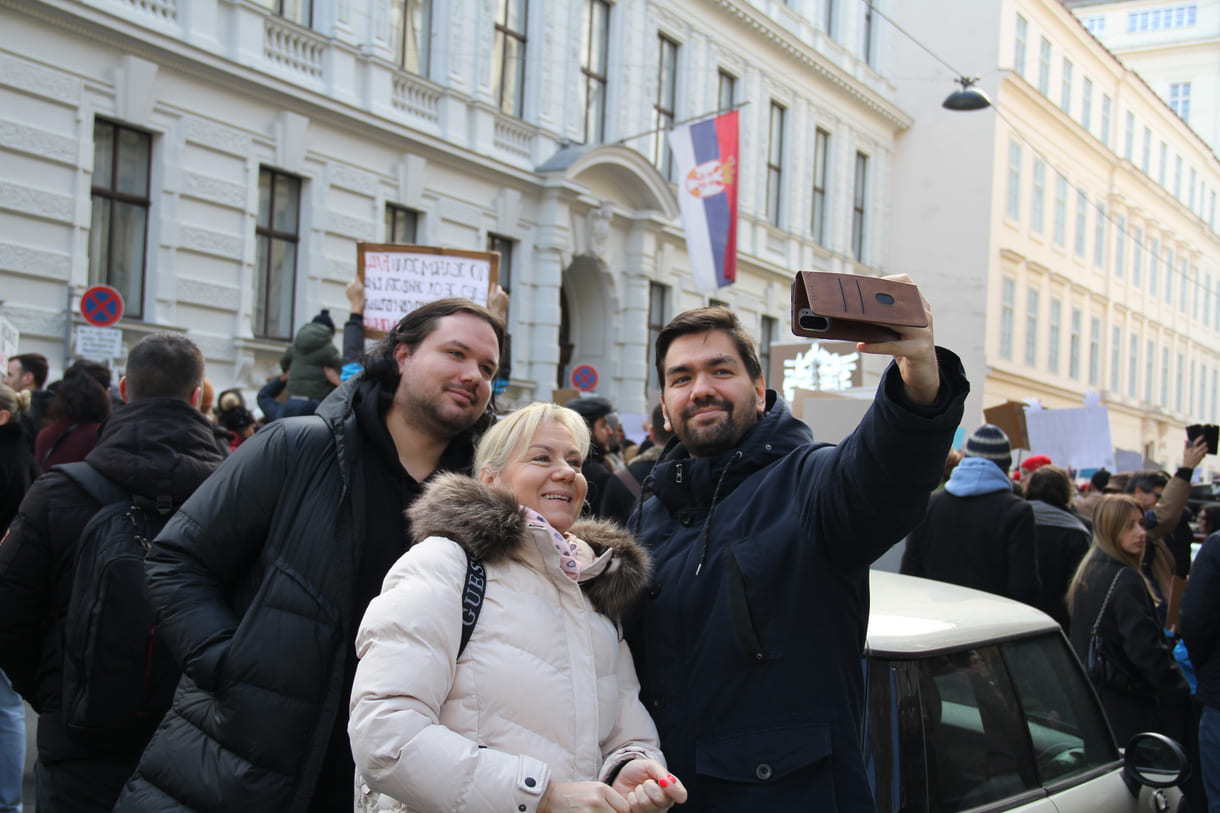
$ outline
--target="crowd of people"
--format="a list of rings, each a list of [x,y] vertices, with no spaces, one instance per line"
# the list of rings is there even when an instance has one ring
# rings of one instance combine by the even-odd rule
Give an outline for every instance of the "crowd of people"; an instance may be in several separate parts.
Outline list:
[[[861,351],[894,357],[861,424],[839,445],[819,443],[766,386],[754,341],[727,307],[681,312],[660,331],[654,352],[661,401],[649,416],[643,444],[628,443],[612,401],[595,396],[498,412],[491,391],[504,352],[503,293],[486,308],[465,300],[443,299],[415,309],[365,353],[361,288],[353,282],[340,354],[328,310],[304,326],[258,395],[259,421],[237,388],[213,394],[199,349],[182,334],[153,333],[133,345],[113,395],[106,367],[78,361],[48,394],[46,360],[31,354],[13,357],[0,396],[0,448],[5,449],[0,588],[0,702],[20,714],[22,697],[38,711],[37,810],[604,811],[873,809],[868,773],[860,747],[869,564],[906,537],[903,571],[1002,593],[1046,610],[1080,648],[1078,630],[1096,621],[1155,698],[1149,707],[1099,691],[1118,731],[1158,729],[1185,738],[1164,713],[1170,702],[1188,709],[1191,698],[1162,627],[1180,625],[1198,672],[1201,702],[1220,697],[1220,655],[1212,665],[1220,590],[1194,591],[1199,576],[1220,569],[1220,534],[1212,536],[1188,589],[1177,540],[1198,446],[1190,446],[1175,477],[1144,471],[1126,479],[1126,493],[1075,500],[1069,474],[1047,462],[1012,485],[1010,444],[1001,429],[985,425],[970,435],[960,460],[949,452],[969,388],[957,356],[935,345],[931,319]],[[15,778],[0,771],[0,810],[20,808],[20,760]],[[1199,739],[1220,750],[1216,710],[1205,712]],[[128,635],[142,654],[113,663]],[[108,582],[91,556],[116,565]]]
[[[1115,475],[1099,468],[1081,494],[1069,473],[1044,456],[1014,469],[1009,439],[999,427],[984,424],[969,436],[961,453],[949,456],[943,487],[930,497],[925,517],[907,537],[900,572],[996,593],[1035,606],[1057,620],[1083,664],[1105,663],[1090,674],[1120,745],[1139,732],[1158,731],[1184,744],[1194,767],[1184,788],[1191,810],[1220,809],[1220,711],[1217,694],[1220,657],[1212,663],[1212,650],[1220,637],[1220,605],[1212,598],[1220,593],[1220,575],[1206,567],[1192,574],[1193,517],[1187,506],[1194,472],[1208,450],[1203,438],[1185,441],[1182,464],[1173,475],[1155,469]],[[1200,514],[1200,529],[1206,538],[1200,558],[1214,567],[1220,548],[1220,504],[1209,504]],[[1189,679],[1195,669],[1212,683],[1199,679],[1197,697]]]

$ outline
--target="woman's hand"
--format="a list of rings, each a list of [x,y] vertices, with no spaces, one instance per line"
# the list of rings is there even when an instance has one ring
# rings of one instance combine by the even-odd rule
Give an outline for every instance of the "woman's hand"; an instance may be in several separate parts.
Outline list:
[[[585,782],[550,783],[539,802],[538,813],[628,813],[635,810],[617,790],[601,782],[589,781]]]
[[[624,765],[613,784],[613,788],[624,796],[630,806],[630,813],[658,813],[676,804],[683,804],[687,799],[687,791],[680,781],[666,770],[664,766],[654,760],[636,759]]]

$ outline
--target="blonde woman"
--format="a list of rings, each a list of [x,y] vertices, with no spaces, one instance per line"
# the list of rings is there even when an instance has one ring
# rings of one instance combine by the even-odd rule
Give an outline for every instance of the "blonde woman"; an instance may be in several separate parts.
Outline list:
[[[408,512],[416,544],[388,572],[381,595],[370,603],[357,636],[358,665],[353,686],[349,732],[358,774],[357,809],[422,811],[658,811],[686,800],[685,788],[664,768],[655,727],[638,697],[639,687],[629,651],[618,632],[617,618],[648,581],[648,557],[621,527],[598,521],[577,521],[588,489],[580,467],[591,443],[584,420],[573,410],[537,402],[500,420],[483,438],[473,460],[478,480],[449,474],[434,481]],[[463,596],[469,559],[480,560],[486,572],[482,608],[467,646],[462,650]]]
[[[1134,734],[1144,731],[1158,731],[1183,742],[1185,717],[1189,702],[1189,688],[1178,668],[1157,614],[1155,592],[1141,569],[1146,543],[1143,508],[1129,495],[1107,495],[1098,502],[1093,513],[1094,536],[1090,548],[1077,569],[1067,592],[1071,643],[1082,663],[1088,664],[1090,643],[1095,623],[1113,676],[1096,688],[1119,744],[1125,744]]]

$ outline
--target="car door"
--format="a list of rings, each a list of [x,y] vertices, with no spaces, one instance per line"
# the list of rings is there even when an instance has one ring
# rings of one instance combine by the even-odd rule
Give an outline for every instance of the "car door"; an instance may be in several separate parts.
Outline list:
[[[868,665],[869,704],[864,733],[869,772],[872,776],[878,810],[884,813],[952,813],[978,809],[1032,813],[1056,813],[1056,808],[1037,779],[1034,761],[1000,652],[993,646],[913,658],[871,659]]]
[[[1161,791],[1142,786],[1134,796],[1123,781],[1121,762],[1103,712],[1082,669],[1061,634],[1050,633],[1000,644],[1022,710],[1025,727],[1033,746],[1038,777],[1059,813],[1103,811],[1117,813],[1161,813],[1175,808],[1179,794],[1176,789]]]

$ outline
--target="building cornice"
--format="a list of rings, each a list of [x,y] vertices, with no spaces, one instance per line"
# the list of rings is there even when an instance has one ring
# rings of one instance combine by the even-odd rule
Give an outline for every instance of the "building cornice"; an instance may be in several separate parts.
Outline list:
[[[788,31],[779,26],[770,18],[753,6],[739,0],[709,0],[713,4],[728,13],[755,33],[814,71],[818,75],[893,125],[896,129],[905,130],[914,124],[914,118],[893,102],[870,90],[864,84]]]
[[[325,93],[260,70],[240,64],[161,31],[111,14],[96,6],[71,0],[0,0],[0,9],[16,12],[52,25],[59,29],[111,47],[121,53],[140,57],[156,64],[197,78],[210,77],[217,83],[240,85],[245,95],[304,114],[344,130],[358,130],[362,136],[400,147],[403,140],[410,141],[413,149],[426,156],[461,161],[501,183],[510,178],[520,183],[536,185],[539,177],[530,170],[512,166],[491,156],[456,144],[330,97]],[[187,107],[165,99],[157,101],[159,108],[185,114],[191,112]],[[97,78],[78,76],[86,85],[99,90],[110,90],[111,86]],[[350,44],[334,41],[331,46],[352,51]]]

